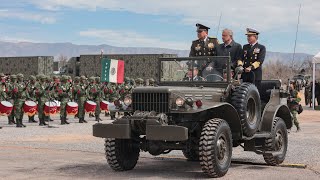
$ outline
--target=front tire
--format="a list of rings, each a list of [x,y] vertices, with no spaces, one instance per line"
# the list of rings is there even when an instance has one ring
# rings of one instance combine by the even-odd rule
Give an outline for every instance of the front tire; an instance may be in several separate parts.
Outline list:
[[[199,149],[200,153],[200,164],[203,172],[210,177],[221,177],[225,175],[230,167],[232,154],[232,136],[230,128],[228,124],[225,120],[221,119],[211,119],[205,123],[204,127],[203,127],[200,139],[200,145]]]
[[[118,171],[123,171],[132,170],[136,165],[139,158],[140,150],[139,146],[139,142],[136,141],[132,139],[119,139],[107,138],[105,141],[105,153],[107,161],[109,165],[113,170]]]
[[[271,138],[266,139],[265,145],[265,149],[268,151],[278,151],[276,155],[275,155],[271,153],[267,153],[263,154],[264,159],[267,164],[270,165],[275,166],[281,164],[285,159],[288,143],[288,137],[286,125],[284,121],[284,120],[279,117],[276,117],[273,122],[273,124],[271,134]]]

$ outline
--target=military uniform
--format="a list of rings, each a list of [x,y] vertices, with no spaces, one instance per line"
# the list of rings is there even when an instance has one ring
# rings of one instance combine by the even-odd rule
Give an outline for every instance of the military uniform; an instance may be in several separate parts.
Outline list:
[[[16,85],[17,76],[15,75],[11,75],[10,78],[10,83],[6,84],[8,85],[7,89],[8,87],[8,97],[11,104],[14,105],[13,95],[14,85],[15,83]],[[14,113],[15,109],[14,107],[11,113],[8,117],[8,124],[11,125],[16,124],[16,123],[14,119]]]
[[[301,100],[301,99],[298,94],[298,91],[293,88],[290,88],[290,98],[288,103],[290,111],[291,111],[292,117],[293,122],[297,129],[297,131],[300,131],[301,130],[299,124],[297,117],[298,114],[299,104]]]
[[[39,125],[42,126],[47,125],[45,122],[46,115],[45,115],[44,111],[45,103],[49,101],[50,97],[50,93],[51,95],[49,88],[51,88],[47,85],[46,80],[47,79],[46,76],[42,75],[38,78],[40,78],[40,82],[36,84],[35,93],[37,98],[38,104],[38,109]]]
[[[1,77],[0,82],[1,80],[0,88],[0,102],[3,101],[7,101],[8,99],[6,83],[5,79],[5,75],[2,73],[0,73],[0,79]],[[1,129],[2,129],[1,125],[0,128]]]
[[[86,78],[85,76],[81,76],[80,80],[81,78],[80,86],[77,88],[75,90],[77,94],[78,111],[79,123],[86,123],[88,122],[84,119],[85,117],[85,103],[87,99],[87,89],[88,87],[86,83]]]
[[[242,68],[247,68],[251,67],[251,71],[249,72],[244,72],[241,77],[245,83],[246,82],[254,83],[257,87],[259,89],[261,84],[262,76],[262,65],[264,61],[266,53],[266,47],[262,45],[257,42],[254,44],[247,44],[243,46],[243,59],[238,61],[238,65],[244,67]],[[259,32],[253,29],[247,28],[247,32],[246,35],[259,35]]]
[[[35,92],[36,86],[38,82],[36,82],[36,77],[34,76],[30,76],[28,85],[27,86],[27,90],[29,94],[30,100],[34,101],[35,103],[36,101],[36,96]],[[29,123],[37,123],[37,121],[35,121],[34,117],[36,116],[34,115],[30,116],[28,116],[29,120]]]
[[[100,78],[98,79],[94,77],[91,77],[90,79],[90,83],[88,89],[88,99],[95,102],[96,103],[95,116],[96,121],[101,121],[100,117],[101,109],[100,110],[101,95]]]
[[[23,108],[24,104],[27,99],[30,99],[29,94],[28,94],[26,85],[23,81],[24,76],[22,74],[18,74],[17,76],[18,80],[17,83],[13,84],[13,92],[14,106],[15,110],[14,115],[16,119],[16,127],[27,127],[22,123],[24,113]]]
[[[74,78],[74,80],[72,90],[72,95],[73,99],[71,99],[75,102],[78,102],[78,99],[77,90],[80,89],[81,85],[80,87],[80,76],[79,78],[78,76]],[[74,118],[78,118],[78,113],[77,113]],[[78,110],[79,112],[79,109]]]
[[[72,98],[72,89],[71,85],[67,82],[68,80],[69,79],[65,76],[62,76],[61,82],[60,85],[55,88],[55,91],[57,95],[58,99],[59,100],[61,104],[60,105],[60,117],[61,123],[62,125],[67,124],[69,124],[69,122],[67,122],[67,115],[66,108],[67,104]]]

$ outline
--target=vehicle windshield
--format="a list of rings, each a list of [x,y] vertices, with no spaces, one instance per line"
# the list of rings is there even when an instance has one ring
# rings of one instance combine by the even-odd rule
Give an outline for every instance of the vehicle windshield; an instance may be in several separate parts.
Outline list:
[[[228,79],[227,74],[227,65],[229,57],[198,57],[196,58],[165,58],[160,60],[161,71],[160,78],[160,82],[201,82],[203,83],[208,82],[227,82]],[[230,78],[231,76],[234,74],[230,74]]]

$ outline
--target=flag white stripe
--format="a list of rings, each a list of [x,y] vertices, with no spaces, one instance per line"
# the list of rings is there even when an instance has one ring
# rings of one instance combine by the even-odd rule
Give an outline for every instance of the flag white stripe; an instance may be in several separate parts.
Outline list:
[[[117,83],[117,75],[118,65],[118,61],[116,60],[111,60],[109,75],[109,82],[112,82]],[[113,72],[115,73],[112,73]]]

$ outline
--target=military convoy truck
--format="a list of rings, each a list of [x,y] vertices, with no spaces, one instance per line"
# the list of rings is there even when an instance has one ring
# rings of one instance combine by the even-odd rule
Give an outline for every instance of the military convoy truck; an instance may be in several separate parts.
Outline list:
[[[220,177],[225,175],[230,167],[233,147],[241,146],[246,151],[250,151],[262,155],[268,165],[277,165],[282,163],[285,159],[288,143],[287,129],[292,128],[292,121],[290,112],[287,106],[288,93],[281,88],[281,82],[277,80],[263,80],[259,91],[254,84],[240,82],[238,79],[239,73],[232,71],[229,57],[198,57],[194,58],[160,58],[158,67],[160,70],[158,87],[138,87],[134,89],[131,98],[125,102],[130,105],[132,114],[115,120],[110,124],[96,123],[93,127],[93,133],[95,137],[105,138],[105,153],[108,164],[114,171],[124,171],[131,170],[136,166],[141,150],[155,156],[168,153],[173,150],[181,150],[186,158],[190,161],[199,161],[203,172],[210,177]]]

